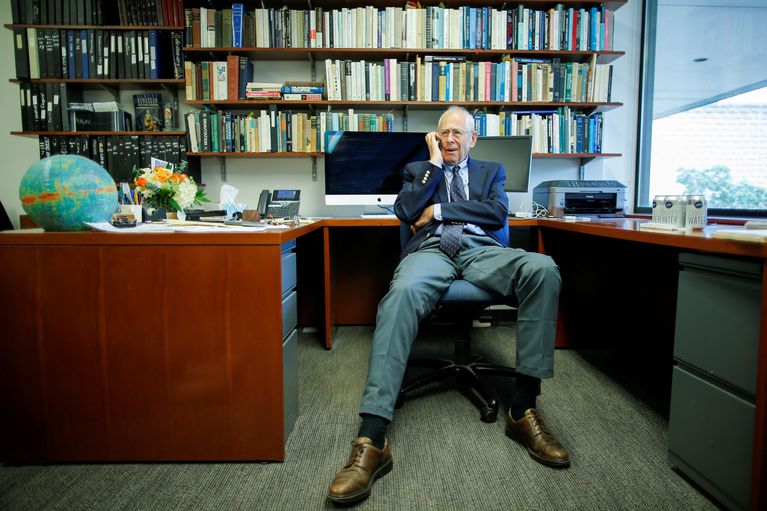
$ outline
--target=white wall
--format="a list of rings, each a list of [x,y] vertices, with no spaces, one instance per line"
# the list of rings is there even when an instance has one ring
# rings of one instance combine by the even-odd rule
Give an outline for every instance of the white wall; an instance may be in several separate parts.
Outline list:
[[[612,99],[624,103],[623,107],[606,112],[603,151],[623,154],[622,158],[593,160],[586,165],[585,179],[616,179],[630,187],[626,197],[633,203],[638,106],[641,20],[641,1],[633,0],[616,12],[615,49],[626,51],[626,55],[614,61]],[[226,182],[240,190],[238,201],[255,205],[262,188],[300,188],[302,192],[302,214],[313,216],[352,216],[363,212],[361,207],[329,207],[324,205],[323,158],[317,158],[317,181],[311,181],[311,158],[231,158],[226,160]],[[0,152],[4,163],[0,168],[0,198],[14,224],[18,227],[18,216],[23,213],[18,196],[18,188],[24,172],[39,156],[36,138],[12,136],[7,133],[21,128],[18,85],[7,83],[14,76],[12,32],[4,28],[5,33],[0,40],[0,58],[3,63],[0,87]],[[531,189],[544,180],[578,178],[578,160],[539,160],[532,161]],[[309,78],[309,64],[302,62],[261,62],[256,65],[257,81],[279,81]],[[210,157],[202,162],[202,180],[210,199],[217,201],[222,180],[219,159]],[[408,129],[412,131],[427,131],[435,127],[440,110],[419,111],[411,109],[408,116]],[[515,210],[529,208],[531,194],[510,193],[510,209]],[[0,23],[11,23],[9,2],[0,2]],[[133,105],[129,95],[137,91],[128,90],[120,94],[125,107]],[[401,123],[402,110],[394,110],[397,123]],[[322,66],[318,62],[317,77],[323,79]],[[182,104],[182,112],[192,110]],[[183,102],[183,90],[178,100]]]

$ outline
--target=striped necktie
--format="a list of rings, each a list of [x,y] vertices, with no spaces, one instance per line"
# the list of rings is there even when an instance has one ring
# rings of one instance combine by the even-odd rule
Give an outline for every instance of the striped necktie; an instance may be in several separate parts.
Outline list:
[[[447,255],[452,258],[457,254],[461,246],[461,240],[462,234],[465,224],[461,223],[445,223],[442,230],[440,242],[440,249]],[[455,166],[452,170],[453,174],[450,184],[450,201],[459,201],[466,200],[463,181],[460,175],[460,166]]]

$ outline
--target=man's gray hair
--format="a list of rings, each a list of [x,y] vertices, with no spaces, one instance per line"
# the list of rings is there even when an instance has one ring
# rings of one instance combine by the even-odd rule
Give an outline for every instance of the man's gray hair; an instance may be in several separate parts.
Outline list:
[[[465,128],[469,134],[475,132],[475,123],[473,115],[465,108],[460,106],[455,105],[451,105],[446,109],[440,117],[438,124],[440,127],[444,117],[449,114],[455,114],[459,113],[464,115],[465,119]]]

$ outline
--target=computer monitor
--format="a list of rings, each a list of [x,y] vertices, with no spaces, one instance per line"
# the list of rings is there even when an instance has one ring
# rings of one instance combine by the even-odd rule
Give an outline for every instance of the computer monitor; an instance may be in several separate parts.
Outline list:
[[[368,132],[334,131],[326,132],[325,149],[325,204],[330,205],[341,205],[388,206],[394,204],[397,195],[401,189],[403,169],[410,162],[429,160],[429,154],[425,139],[425,133],[413,132]]]
[[[532,137],[528,135],[522,136],[510,136],[502,137],[498,136],[480,137],[475,146],[470,152],[470,157],[474,159],[498,162],[504,165],[506,175],[505,192],[528,192],[532,152]]]

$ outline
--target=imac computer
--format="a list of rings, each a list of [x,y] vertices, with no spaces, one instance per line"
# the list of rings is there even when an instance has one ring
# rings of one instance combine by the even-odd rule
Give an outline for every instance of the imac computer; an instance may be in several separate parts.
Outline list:
[[[326,133],[325,148],[325,204],[333,205],[392,206],[401,188],[404,167],[410,162],[428,160],[429,154],[425,139],[425,133],[411,132],[369,132],[334,131]]]

